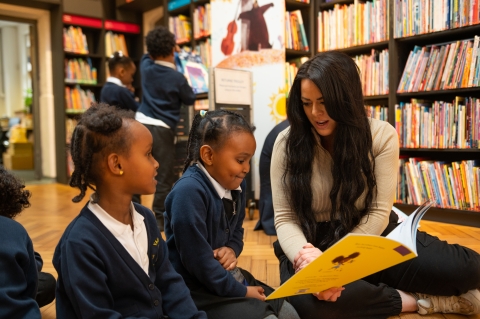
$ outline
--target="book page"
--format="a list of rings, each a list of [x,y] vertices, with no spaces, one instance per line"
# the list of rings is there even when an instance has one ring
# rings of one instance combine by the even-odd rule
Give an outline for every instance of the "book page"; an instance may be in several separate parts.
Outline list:
[[[415,257],[416,253],[400,243],[389,238],[372,235],[356,234],[351,233],[346,236],[303,269],[293,276],[280,287],[267,297],[266,300],[301,294],[306,294],[319,292],[334,287],[339,287]]]

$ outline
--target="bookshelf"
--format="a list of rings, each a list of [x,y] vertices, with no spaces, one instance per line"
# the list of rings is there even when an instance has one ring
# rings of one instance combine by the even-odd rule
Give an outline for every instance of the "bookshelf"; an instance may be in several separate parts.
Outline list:
[[[64,77],[63,86],[64,103],[62,124],[57,126],[57,133],[63,136],[61,144],[57,147],[62,154],[57,154],[57,160],[65,162],[66,172],[60,172],[57,177],[60,182],[67,183],[72,171],[73,166],[69,152],[69,142],[78,118],[89,106],[91,102],[99,100],[102,87],[108,75],[108,68],[107,61],[112,52],[120,49],[127,52],[137,65],[143,52],[143,43],[140,26],[134,23],[124,22],[99,18],[88,17],[75,14],[64,13],[62,17],[63,31],[63,73]],[[135,76],[134,86],[140,95],[140,77],[138,71]]]
[[[388,93],[378,94],[370,96],[365,95],[365,104],[371,106],[387,106],[388,122],[395,126],[396,105],[403,103],[411,103],[413,98],[432,102],[441,101],[452,103],[457,96],[463,97],[480,98],[480,92],[479,87],[464,87],[416,92],[397,92],[410,52],[417,46],[444,45],[448,43],[465,40],[471,40],[480,35],[480,16],[476,19],[472,12],[468,16],[470,20],[465,20],[465,14],[461,14],[466,7],[458,10],[453,5],[454,1],[450,0],[453,9],[449,19],[443,19],[445,25],[441,25],[438,17],[435,29],[425,27],[435,19],[428,17],[425,12],[428,5],[434,2],[430,0],[411,1],[406,3],[419,3],[418,14],[423,11],[423,16],[415,16],[415,8],[407,10],[405,15],[398,16],[399,12],[397,4],[403,2],[402,0],[386,0],[389,13],[386,18],[385,28],[388,32],[388,38],[364,44],[355,44],[336,49],[353,57],[360,55],[369,54],[372,50],[381,51],[387,49],[389,53],[388,60]],[[412,148],[400,147],[400,158],[418,158],[447,163],[474,160],[480,159],[480,148]],[[470,210],[453,208],[433,207],[426,216],[427,219],[480,227],[480,208]],[[316,29],[317,35],[315,39],[315,52],[322,48],[320,35],[325,27],[321,27],[317,18],[318,13],[354,4],[358,1],[351,0],[339,0],[333,1],[317,0],[315,8]],[[400,33],[397,24],[405,21],[410,24],[412,32]],[[407,213],[411,212],[418,206],[404,203],[394,204]],[[477,5],[478,13],[478,0],[467,1],[472,5]],[[441,5],[436,4],[437,8],[429,8],[433,10],[441,10]],[[476,124],[478,130],[478,118],[476,123],[470,123],[470,128]],[[420,26],[429,32],[421,32]],[[361,3],[379,1],[368,0]],[[467,2],[463,2],[458,6],[462,6]],[[456,15],[455,24],[452,22]],[[474,193],[470,195],[480,196]],[[450,23],[450,27],[445,26]]]

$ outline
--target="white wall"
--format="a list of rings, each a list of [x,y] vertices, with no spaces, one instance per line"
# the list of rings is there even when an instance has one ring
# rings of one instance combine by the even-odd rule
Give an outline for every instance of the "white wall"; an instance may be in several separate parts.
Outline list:
[[[10,117],[13,116],[15,111],[19,111],[23,109],[22,94],[22,83],[20,65],[18,28],[15,26],[5,26],[1,28],[2,34],[2,58],[4,86],[4,98],[5,106],[4,108],[5,112],[4,114]]]
[[[52,59],[51,44],[50,15],[49,11],[5,4],[0,3],[0,11],[2,15],[27,19],[37,21],[37,26],[39,73],[39,96],[40,120],[41,126],[40,130],[41,138],[42,170],[43,176],[47,177],[56,178],[56,173],[55,145],[54,140],[55,134],[54,111],[53,81],[52,74]],[[62,81],[64,79],[57,79]]]

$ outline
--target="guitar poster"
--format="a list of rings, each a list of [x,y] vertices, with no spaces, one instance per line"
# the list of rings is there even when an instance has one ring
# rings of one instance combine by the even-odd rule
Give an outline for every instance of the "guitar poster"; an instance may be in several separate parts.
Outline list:
[[[255,132],[257,143],[257,151],[253,160],[254,165],[253,170],[256,182],[255,189],[255,197],[258,198],[259,183],[258,170],[258,165],[260,154],[265,138],[272,128],[286,118],[285,79],[285,0],[211,0],[211,36],[212,66],[225,69],[239,69],[251,71],[253,76],[253,123],[257,128]]]

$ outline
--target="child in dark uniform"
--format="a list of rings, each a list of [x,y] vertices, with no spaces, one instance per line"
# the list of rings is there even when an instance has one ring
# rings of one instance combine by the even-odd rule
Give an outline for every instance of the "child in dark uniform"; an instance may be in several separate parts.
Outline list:
[[[256,144],[253,134],[253,129],[240,114],[222,110],[197,114],[193,122],[188,142],[188,153],[182,178],[176,183],[166,199],[165,230],[170,259],[174,267],[183,277],[198,308],[205,311],[209,318],[250,319],[299,318],[296,312],[289,303],[281,299],[265,302],[265,297],[274,290],[256,279],[247,271],[237,267],[237,259],[243,248],[243,222],[245,215],[245,176],[250,170],[249,162],[255,152]]]
[[[131,202],[132,194],[150,194],[154,192],[156,183],[155,177],[159,164],[152,156],[152,137],[147,128],[134,119],[134,113],[107,105],[94,105],[85,112],[73,133],[71,145],[72,158],[75,166],[69,185],[80,188],[80,194],[73,198],[74,203],[82,200],[88,187],[95,190],[89,201],[67,228],[55,250],[53,262],[58,274],[56,309],[58,318],[137,318],[204,319],[206,313],[198,311],[181,276],[177,274],[168,260],[166,246],[157,227],[153,213],[145,207]]]
[[[135,99],[133,85],[132,87],[133,77],[136,71],[136,67],[132,60],[127,56],[126,56],[120,51],[114,53],[112,57],[109,59],[108,64],[110,75],[107,79],[105,84],[102,89],[100,97],[100,101],[110,105],[116,106],[120,108],[136,112],[139,106],[139,105]]]

